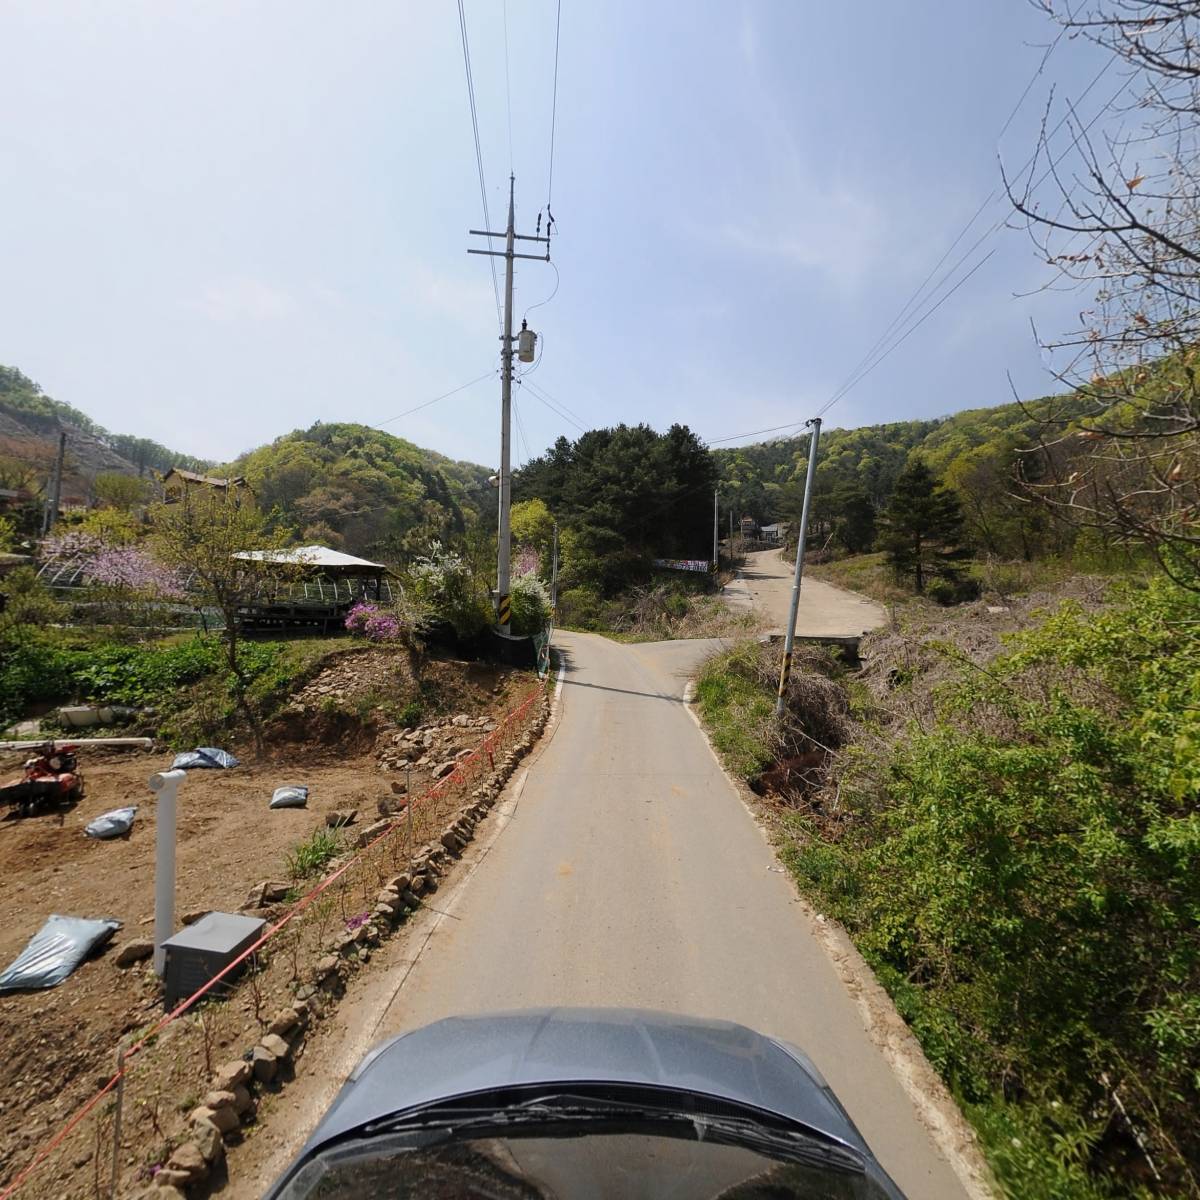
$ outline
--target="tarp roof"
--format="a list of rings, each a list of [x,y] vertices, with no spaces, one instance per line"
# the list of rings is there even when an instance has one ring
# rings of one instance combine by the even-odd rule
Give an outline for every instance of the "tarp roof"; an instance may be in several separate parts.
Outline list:
[[[337,569],[364,572],[385,572],[389,569],[384,565],[343,553],[322,545],[311,545],[282,551],[246,551],[234,553],[232,557],[243,560]]]

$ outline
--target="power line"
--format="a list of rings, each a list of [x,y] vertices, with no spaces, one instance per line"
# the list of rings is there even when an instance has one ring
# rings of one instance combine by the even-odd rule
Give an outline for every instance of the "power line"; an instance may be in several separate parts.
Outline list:
[[[579,421],[587,420],[574,411],[576,410],[560,399],[556,396],[552,396],[540,383],[534,385],[536,389],[550,401]]]
[[[503,18],[505,61],[506,100],[510,169],[510,175],[514,173],[513,162],[513,152],[510,75],[508,29],[507,14],[507,0],[503,1]]]
[[[587,432],[584,427],[557,407],[549,400],[535,389],[535,385],[522,379],[518,382],[529,391],[531,395],[557,416],[574,426],[582,432]]]
[[[490,231],[491,227],[482,157],[475,96],[464,7],[463,0],[458,0],[458,8],[466,77],[483,211],[486,230]],[[503,322],[498,281],[494,257],[489,262],[492,278],[498,321],[501,326]],[[492,241],[489,236],[489,248]]]
[[[390,423],[435,404],[485,380],[494,377],[496,371],[490,371],[454,389],[387,419],[379,423],[378,427]]]
[[[978,218],[999,194],[999,188],[993,188],[930,271],[910,296],[888,325],[817,414],[821,416],[887,358],[996,252],[991,250],[939,297],[939,293],[960,268],[986,240],[1005,227],[1006,217],[988,227],[941,276],[926,295],[922,295],[930,282]],[[797,422],[742,434],[709,440],[710,445],[797,427],[805,422]],[[1096,112],[1081,132],[1085,133],[1108,111],[1128,86],[1124,81],[1114,94]],[[1031,186],[1036,190],[1072,149],[1068,145],[1050,164]],[[1110,58],[1097,72],[1080,95],[1079,100],[1085,99],[1115,61]],[[1044,137],[1048,143],[1070,118],[1069,110]],[[1036,150],[1013,177],[1017,181],[1037,162]],[[1048,52],[1021,98],[1025,97],[1045,64]],[[1005,130],[1015,114],[1016,108],[1004,125]]]
[[[553,83],[552,120],[550,143],[547,209],[549,224],[550,205],[552,197],[552,189],[554,158],[556,121],[557,88],[561,18],[561,0],[558,0],[556,17],[555,56]]]
[[[533,457],[530,452],[529,445],[525,433],[518,406],[514,397],[513,405],[513,409],[519,436],[525,451],[525,456],[526,464]]]

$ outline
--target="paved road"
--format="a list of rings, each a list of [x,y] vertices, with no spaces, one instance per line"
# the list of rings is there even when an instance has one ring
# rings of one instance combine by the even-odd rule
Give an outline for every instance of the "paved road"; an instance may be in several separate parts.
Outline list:
[[[802,586],[796,626],[797,634],[857,635],[885,624],[887,616],[883,607],[862,596],[806,576]],[[764,613],[774,632],[783,632],[786,627],[792,584],[793,564],[781,562],[781,550],[750,552],[739,579],[726,587],[724,594],[732,607],[745,610],[755,608]]]
[[[632,1005],[735,1020],[801,1045],[816,1061],[883,1162],[912,1200],[959,1199],[967,1195],[923,1128],[909,1099],[863,1028],[858,1011],[836,974],[759,829],[713,758],[681,697],[687,679],[715,642],[621,645],[590,634],[557,634],[567,665],[560,723],[530,773],[514,815],[459,896],[453,919],[443,921],[384,1016],[378,1034],[399,1032],[450,1014],[529,1005]]]

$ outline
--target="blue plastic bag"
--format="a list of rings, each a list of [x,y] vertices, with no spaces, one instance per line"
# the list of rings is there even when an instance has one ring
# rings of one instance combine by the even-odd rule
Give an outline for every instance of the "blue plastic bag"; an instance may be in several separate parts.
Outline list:
[[[131,829],[137,810],[137,805],[110,811],[96,818],[85,827],[84,832],[86,836],[96,839],[108,839],[124,835]]]
[[[172,764],[172,769],[190,769],[211,768],[226,769],[241,765],[236,757],[221,749],[209,747],[181,753],[176,756]]]
[[[50,916],[17,958],[0,976],[0,991],[31,990],[53,987],[64,981],[94,949],[109,940],[122,923],[114,919],[86,919],[55,914]]]
[[[289,808],[301,808],[306,807],[309,789],[305,786],[299,785],[276,788],[268,807],[272,809]]]

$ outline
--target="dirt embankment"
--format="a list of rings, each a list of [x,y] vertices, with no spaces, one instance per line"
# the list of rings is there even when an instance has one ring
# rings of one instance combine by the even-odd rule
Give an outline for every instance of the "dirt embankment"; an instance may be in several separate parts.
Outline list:
[[[246,765],[230,771],[192,771],[179,791],[176,912],[183,918],[210,910],[239,911],[253,885],[267,879],[286,880],[288,852],[325,825],[328,813],[358,809],[360,825],[377,819],[380,797],[393,794],[392,781],[417,792],[483,739],[517,694],[528,688],[529,676],[503,668],[444,661],[427,663],[417,688],[405,657],[382,649],[340,653],[299,692],[272,725],[268,760],[254,764],[249,747],[236,747]],[[156,803],[146,779],[172,762],[170,752],[145,754],[84,749],[80,754],[87,795],[69,813],[0,820],[0,966],[10,962],[51,913],[119,919],[123,926],[108,948],[52,991],[0,995],[0,1180],[7,1179],[92,1091],[112,1075],[118,1043],[162,1014],[160,990],[145,966],[119,969],[114,948],[129,940],[152,936]],[[84,837],[83,827],[102,812],[137,804],[137,819],[129,837],[100,843]],[[267,809],[274,788],[299,783],[311,789],[307,809]],[[416,694],[437,715],[421,716],[415,729],[404,728],[397,719]],[[0,779],[19,772],[20,754],[0,760]]]

